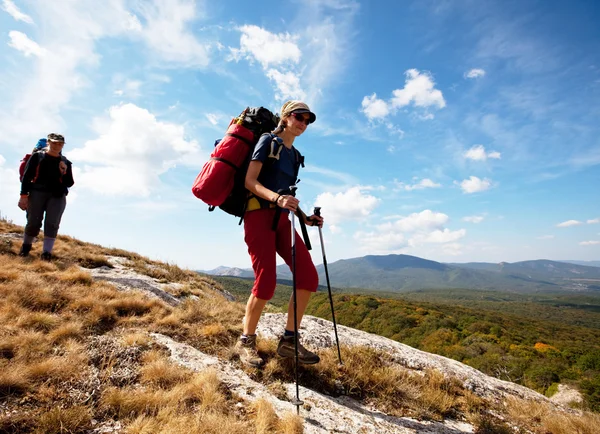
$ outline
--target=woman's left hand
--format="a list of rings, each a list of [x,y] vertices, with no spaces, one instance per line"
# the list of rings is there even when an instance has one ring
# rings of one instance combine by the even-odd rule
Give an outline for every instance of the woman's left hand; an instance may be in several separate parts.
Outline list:
[[[306,217],[305,223],[309,226],[317,226],[322,228],[324,220],[321,216],[317,216],[313,214],[312,216],[308,217]]]

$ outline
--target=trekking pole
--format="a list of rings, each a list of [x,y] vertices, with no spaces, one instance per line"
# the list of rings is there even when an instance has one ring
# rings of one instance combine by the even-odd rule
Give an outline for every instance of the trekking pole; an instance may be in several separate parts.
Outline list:
[[[327,286],[328,290],[333,322],[336,341],[338,354],[340,365],[343,364],[341,356],[340,346],[338,337],[336,321],[334,311],[334,306],[332,298],[332,294],[329,276],[325,251],[321,226],[319,226],[319,233],[321,246],[322,248],[323,262],[326,278]],[[315,207],[313,214],[319,217],[321,216],[321,207]]]
[[[296,273],[296,242],[295,219],[295,214],[291,211],[291,219],[292,265],[292,281],[293,291],[294,341],[295,357],[294,368],[296,392],[296,400],[291,402],[296,406],[298,416],[300,412],[300,406],[304,404],[299,397],[299,379],[298,366],[299,362],[298,345],[299,338],[298,336],[297,313],[297,296]],[[297,188],[295,185],[290,187],[290,194],[295,197],[295,191]]]

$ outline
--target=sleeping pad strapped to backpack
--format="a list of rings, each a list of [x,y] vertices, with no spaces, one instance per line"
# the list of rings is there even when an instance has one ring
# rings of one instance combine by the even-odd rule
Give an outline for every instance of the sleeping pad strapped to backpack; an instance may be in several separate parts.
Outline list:
[[[218,206],[226,212],[239,217],[243,216],[247,192],[244,186],[245,182],[245,176],[252,152],[261,135],[272,131],[278,126],[279,118],[266,108],[260,107],[258,108],[247,108],[236,118],[232,120],[223,139],[217,142],[209,160],[196,178],[192,187],[192,191],[194,195],[209,205],[211,210]]]

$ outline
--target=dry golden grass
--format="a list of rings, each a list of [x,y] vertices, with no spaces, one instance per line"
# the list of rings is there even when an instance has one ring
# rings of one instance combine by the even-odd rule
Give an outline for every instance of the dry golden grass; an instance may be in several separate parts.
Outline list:
[[[37,426],[35,430],[36,433],[57,434],[83,432],[92,428],[92,411],[89,407],[83,406],[74,406],[69,408],[53,408],[41,414],[37,420]]]
[[[20,365],[14,365],[9,368],[7,364],[1,363],[0,366],[0,398],[15,395],[21,395],[28,391],[32,385],[31,379],[23,369],[18,369]]]
[[[144,355],[143,359],[144,363],[140,370],[140,381],[144,384],[152,385],[164,389],[169,389],[188,380],[191,375],[189,371],[169,361],[168,358],[156,351],[150,351]]]
[[[272,405],[264,399],[259,399],[250,406],[250,411],[254,416],[254,423],[257,434],[266,434],[274,432],[275,429],[278,423],[278,417]]]
[[[302,434],[304,431],[303,425],[303,421],[299,415],[290,412],[283,415],[279,421],[277,425],[276,433],[287,434]]]
[[[122,338],[122,343],[126,346],[138,346],[147,347],[152,341],[150,337],[149,337],[147,333],[138,332],[126,333]]]
[[[559,410],[550,404],[541,402],[527,401],[515,398],[511,398],[506,401],[507,412],[511,420],[528,429],[537,434],[544,434],[548,433],[557,434],[597,434],[600,426],[600,415],[594,413],[577,411],[565,412]]]

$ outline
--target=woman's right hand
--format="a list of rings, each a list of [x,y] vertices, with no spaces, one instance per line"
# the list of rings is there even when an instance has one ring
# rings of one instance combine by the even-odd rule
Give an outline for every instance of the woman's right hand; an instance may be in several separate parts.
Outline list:
[[[282,208],[285,209],[295,212],[298,206],[299,202],[299,201],[296,197],[289,195],[282,195],[278,197],[277,201],[277,205]]]
[[[22,210],[24,211],[27,210],[28,204],[28,196],[20,196],[20,198],[18,202],[18,207]]]

